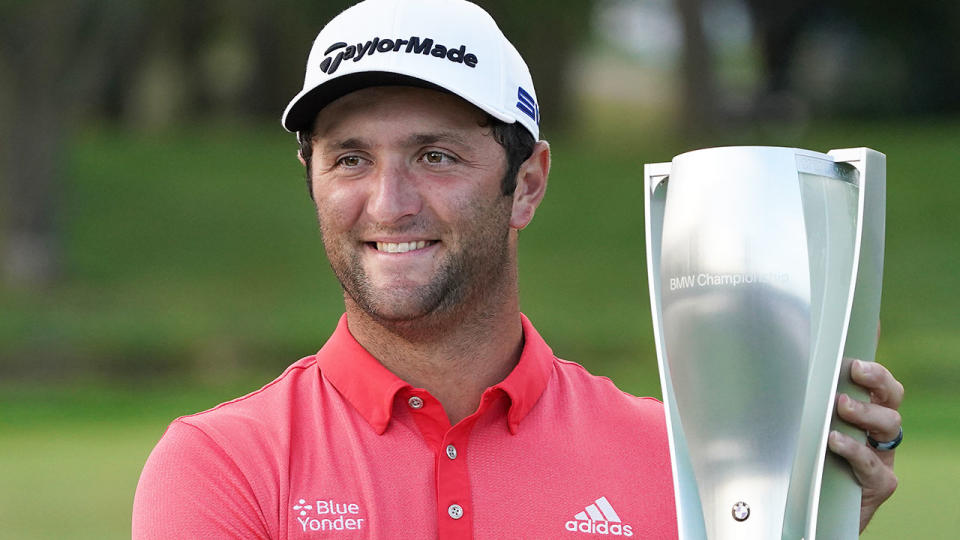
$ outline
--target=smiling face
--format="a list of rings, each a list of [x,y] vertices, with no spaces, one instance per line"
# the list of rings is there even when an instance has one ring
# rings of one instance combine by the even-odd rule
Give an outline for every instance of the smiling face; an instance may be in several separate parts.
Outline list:
[[[328,105],[319,113],[315,125],[311,169],[313,193],[328,260],[344,289],[348,312],[355,306],[381,323],[411,321],[425,317],[453,313],[497,295],[515,294],[515,250],[511,225],[515,225],[514,196],[501,194],[501,181],[506,169],[505,150],[492,138],[483,113],[457,97],[436,91],[404,87],[373,87],[353,92]]]

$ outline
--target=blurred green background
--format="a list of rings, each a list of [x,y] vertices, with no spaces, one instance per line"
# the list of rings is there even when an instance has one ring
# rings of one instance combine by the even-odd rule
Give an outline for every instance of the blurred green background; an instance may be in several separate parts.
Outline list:
[[[0,2],[0,385],[0,538],[120,538],[128,536],[133,492],[144,460],[170,421],[257,388],[324,343],[343,309],[340,291],[324,259],[293,138],[277,123],[287,99],[299,90],[308,47],[322,23],[344,3],[223,1],[74,1]],[[896,457],[901,487],[876,517],[864,539],[954,538],[960,527],[956,492],[960,370],[960,283],[957,209],[960,205],[960,44],[960,11],[956,3],[926,2],[683,0],[578,0],[511,2],[483,1],[528,60],[539,90],[545,137],[553,143],[554,163],[547,198],[520,241],[522,308],[561,357],[577,361],[635,394],[659,396],[644,261],[642,166],[699,147],[744,144],[795,146],[817,150],[867,145],[888,154],[887,245],[879,359],[906,385],[906,441]]]

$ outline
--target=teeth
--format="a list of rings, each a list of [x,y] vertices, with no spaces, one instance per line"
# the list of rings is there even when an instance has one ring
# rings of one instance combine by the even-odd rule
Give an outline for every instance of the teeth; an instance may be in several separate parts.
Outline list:
[[[403,242],[399,243],[383,242],[377,242],[376,244],[377,250],[389,253],[403,253],[423,248],[427,246],[427,241],[418,241],[414,242]]]

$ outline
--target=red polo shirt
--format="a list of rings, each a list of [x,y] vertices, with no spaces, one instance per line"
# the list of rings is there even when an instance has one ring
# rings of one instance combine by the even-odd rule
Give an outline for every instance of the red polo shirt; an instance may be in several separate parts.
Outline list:
[[[579,365],[557,359],[527,319],[522,317],[525,345],[517,366],[504,381],[486,390],[476,413],[451,426],[440,403],[423,389],[414,388],[388,371],[350,336],[345,317],[321,351],[292,365],[277,379],[256,392],[172,423],[149,457],[139,481],[133,509],[133,538],[412,539],[635,538],[654,539],[677,537],[669,453],[662,405],[654,399],[633,397],[618,390],[608,379],[592,376]]]

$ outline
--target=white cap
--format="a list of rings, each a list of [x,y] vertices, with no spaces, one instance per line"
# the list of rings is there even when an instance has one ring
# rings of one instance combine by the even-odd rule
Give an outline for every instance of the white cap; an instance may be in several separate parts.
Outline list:
[[[490,15],[478,6],[464,0],[366,0],[349,8],[330,21],[317,36],[308,58],[303,90],[288,104],[282,119],[283,127],[292,132],[303,130],[311,125],[320,109],[345,94],[369,86],[394,85],[411,85],[445,90],[459,96],[497,119],[507,123],[519,122],[539,140],[539,108],[529,70],[518,52],[506,38]]]

